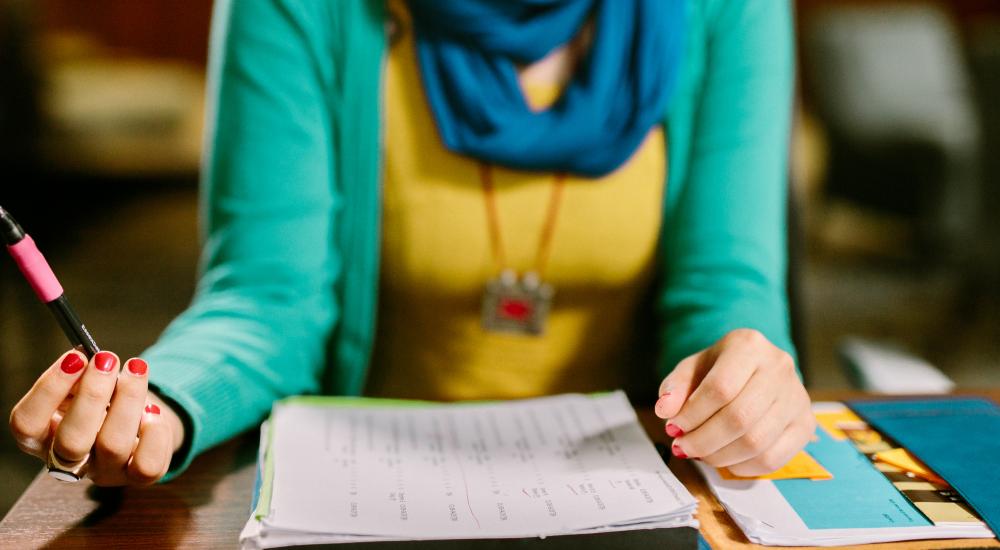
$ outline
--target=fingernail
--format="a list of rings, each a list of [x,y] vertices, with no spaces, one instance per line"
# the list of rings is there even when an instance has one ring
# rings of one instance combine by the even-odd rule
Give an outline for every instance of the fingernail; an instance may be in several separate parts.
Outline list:
[[[667,416],[664,412],[666,405],[667,398],[670,396],[670,392],[668,391],[661,395],[654,406],[654,413],[659,417],[664,418]]]
[[[61,362],[60,367],[62,371],[68,374],[74,374],[81,370],[86,364],[78,353],[70,353],[65,356]]]
[[[672,454],[677,457],[683,459],[687,459],[688,457],[680,448],[679,446],[673,444],[672,449]]]
[[[97,354],[94,359],[96,369],[104,373],[110,372],[115,368],[116,362],[116,358],[113,353],[101,351]]]
[[[667,423],[665,427],[666,432],[669,437],[674,438],[680,437],[684,435],[684,431],[676,425],[671,423]]]
[[[150,404],[145,407],[145,413],[159,415],[160,413],[160,408],[155,404]]]
[[[147,363],[143,360],[138,358],[131,358],[126,364],[128,371],[134,375],[139,376],[145,375],[147,373],[148,367]]]

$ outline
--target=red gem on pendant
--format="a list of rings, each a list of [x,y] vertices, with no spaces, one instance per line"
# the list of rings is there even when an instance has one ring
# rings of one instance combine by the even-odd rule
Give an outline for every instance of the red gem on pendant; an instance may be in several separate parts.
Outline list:
[[[525,321],[532,315],[532,306],[529,301],[517,299],[502,298],[497,305],[497,312],[500,317],[517,321]]]

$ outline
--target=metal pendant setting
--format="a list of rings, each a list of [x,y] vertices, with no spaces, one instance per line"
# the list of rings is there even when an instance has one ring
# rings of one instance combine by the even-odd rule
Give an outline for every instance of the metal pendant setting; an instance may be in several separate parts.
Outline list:
[[[554,290],[550,285],[542,282],[536,273],[528,272],[519,278],[516,273],[510,270],[504,270],[499,276],[488,281],[485,289],[482,306],[482,326],[484,330],[492,332],[506,332],[536,336],[540,335],[544,332],[546,320],[550,309]]]

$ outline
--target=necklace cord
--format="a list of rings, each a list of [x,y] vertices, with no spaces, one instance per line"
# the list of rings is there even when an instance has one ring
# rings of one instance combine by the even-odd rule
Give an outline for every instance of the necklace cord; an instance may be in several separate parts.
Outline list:
[[[485,163],[479,163],[479,173],[483,190],[489,236],[493,255],[498,271],[502,272],[509,267],[501,231],[492,167]],[[550,253],[565,184],[565,173],[559,172],[554,175],[553,184],[536,252],[534,266],[534,272],[541,278]]]

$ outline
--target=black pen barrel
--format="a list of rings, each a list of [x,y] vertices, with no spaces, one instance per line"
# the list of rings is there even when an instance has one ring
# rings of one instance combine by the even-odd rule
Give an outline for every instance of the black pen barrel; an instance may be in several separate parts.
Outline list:
[[[62,330],[73,344],[81,346],[86,356],[91,357],[101,351],[96,342],[70,305],[64,293],[63,295],[47,303]]]
[[[2,234],[5,244],[10,245],[18,243],[25,237],[25,233],[18,223],[0,206],[0,234]]]

